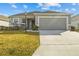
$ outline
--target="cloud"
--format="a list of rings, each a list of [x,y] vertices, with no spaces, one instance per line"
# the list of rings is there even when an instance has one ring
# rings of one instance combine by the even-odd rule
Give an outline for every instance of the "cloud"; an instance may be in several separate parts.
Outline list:
[[[77,3],[72,3],[72,5],[77,5]]]
[[[48,7],[43,7],[40,9],[47,10],[50,8]]]
[[[62,6],[58,3],[39,3],[38,6],[41,7],[48,7],[53,6],[60,7]]]
[[[38,3],[38,7],[44,6],[43,5],[43,3]]]
[[[73,12],[69,9],[67,7],[64,11],[64,12],[71,13]]]
[[[39,7],[43,8],[44,6],[44,8],[47,7],[49,7],[44,3],[38,3],[38,7],[37,5],[38,9]]]
[[[76,9],[74,8],[68,9],[68,8],[63,11],[70,13],[75,13]]]
[[[30,6],[29,9],[27,5],[23,5],[23,9],[24,7],[23,11],[28,12],[30,12],[31,8],[30,10]]]
[[[51,6],[60,7],[62,6],[58,3],[38,3],[38,7],[37,5],[38,9],[39,7],[44,10],[49,10]]]
[[[17,8],[17,6],[13,4],[12,6],[13,8]]]
[[[58,3],[46,3],[50,6],[55,6],[60,7],[62,6]]]
[[[72,11],[76,11],[76,9],[74,8],[71,9]]]
[[[8,3],[12,6],[11,7],[16,9],[18,7],[14,4],[16,3]]]
[[[28,8],[27,5],[23,5],[23,7],[27,9]]]
[[[0,13],[0,15],[9,16],[8,12],[7,14],[3,13],[2,13]]]
[[[69,9],[65,9],[65,11],[69,11]]]
[[[40,7],[42,10],[48,10],[49,8],[49,6],[45,3],[38,3],[37,9],[38,8]]]

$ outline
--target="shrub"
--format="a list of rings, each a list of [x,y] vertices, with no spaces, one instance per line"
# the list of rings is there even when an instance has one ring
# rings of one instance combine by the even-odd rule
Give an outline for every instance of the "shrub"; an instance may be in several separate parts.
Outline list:
[[[71,26],[71,31],[75,31],[76,30],[74,26]]]
[[[3,30],[3,26],[0,26],[0,30]]]
[[[13,29],[15,30],[19,30],[19,26],[14,26]]]
[[[0,26],[0,30],[8,30],[9,28],[10,27]]]
[[[32,26],[32,30],[38,30],[38,26],[34,25]]]

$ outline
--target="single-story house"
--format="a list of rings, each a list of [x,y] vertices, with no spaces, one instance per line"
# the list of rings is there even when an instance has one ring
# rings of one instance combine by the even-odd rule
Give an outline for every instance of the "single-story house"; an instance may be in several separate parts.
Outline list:
[[[47,11],[43,12],[36,12],[22,13],[9,16],[10,20],[9,19],[10,26],[18,26],[26,28],[30,30],[31,30],[33,25],[34,25],[38,26],[39,30],[70,30],[71,18],[70,14],[65,13],[61,12],[51,11]]]
[[[79,29],[79,15],[76,15],[72,17],[71,27],[72,26],[73,26],[77,29]]]
[[[0,15],[0,26],[9,27],[9,18],[6,16]]]

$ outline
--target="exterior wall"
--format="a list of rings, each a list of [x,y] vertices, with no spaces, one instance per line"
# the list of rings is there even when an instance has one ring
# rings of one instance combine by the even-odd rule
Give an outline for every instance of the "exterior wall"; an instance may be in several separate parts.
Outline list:
[[[35,23],[38,27],[39,25],[39,18],[66,18],[66,22],[67,30],[70,30],[70,22],[71,24],[70,16],[36,16],[35,22],[36,21]]]
[[[22,19],[20,18],[15,18],[17,17],[13,18],[10,18],[9,22],[10,26],[20,26],[22,21]],[[17,25],[16,23],[17,21]]]
[[[9,26],[9,20],[8,16],[6,16],[0,15],[0,26],[10,27]]]
[[[0,21],[0,26],[10,27],[9,26],[9,22],[7,21]]]
[[[77,16],[73,16],[72,19],[71,26],[73,26],[77,29],[79,29],[79,15]]]
[[[24,24],[23,22],[22,24],[22,20],[26,17],[22,15],[20,16],[11,16],[9,20],[10,27],[11,26],[20,26]],[[15,23],[16,21],[17,23],[18,24]],[[27,21],[26,22],[27,24]]]
[[[34,15],[27,15],[26,17],[29,18],[34,18],[35,16],[35,25],[39,26],[39,19],[40,17],[51,18],[66,18],[67,20],[66,19],[67,26],[67,30],[71,29],[70,28],[71,19],[70,21],[71,17],[67,14],[63,13],[34,13]],[[18,19],[18,23],[20,27],[20,24],[24,24],[22,22],[22,19],[26,18],[24,17],[26,16],[24,15],[12,15],[14,16],[10,16],[10,18],[9,22],[10,26],[14,26],[15,22],[14,21],[13,19]],[[12,24],[13,22],[14,24]],[[27,21],[26,20],[26,22],[27,22]],[[26,23],[26,25],[27,25],[27,24]]]
[[[73,26],[77,29],[79,29],[79,20],[74,21],[76,20],[72,21],[71,26]]]
[[[18,26],[24,28],[26,27],[27,29],[31,28],[32,27],[31,23],[32,24],[30,21],[28,25],[28,20],[32,18],[34,18],[34,16],[30,16],[20,15],[22,16],[19,15],[17,16],[11,16],[9,22],[9,24],[12,28],[14,26]],[[26,16],[26,19],[23,23],[23,18],[24,20]],[[17,25],[16,23],[17,21]],[[28,27],[29,25],[29,28]]]

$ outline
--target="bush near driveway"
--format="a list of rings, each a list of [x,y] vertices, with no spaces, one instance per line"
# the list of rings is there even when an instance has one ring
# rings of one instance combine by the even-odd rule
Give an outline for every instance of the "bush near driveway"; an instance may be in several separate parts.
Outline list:
[[[77,32],[79,32],[79,29],[76,29]]]
[[[71,26],[71,31],[75,31],[76,30],[74,26]]]
[[[31,56],[38,47],[39,45],[39,33],[29,32],[13,31],[4,31],[0,33],[0,55],[3,56]]]

